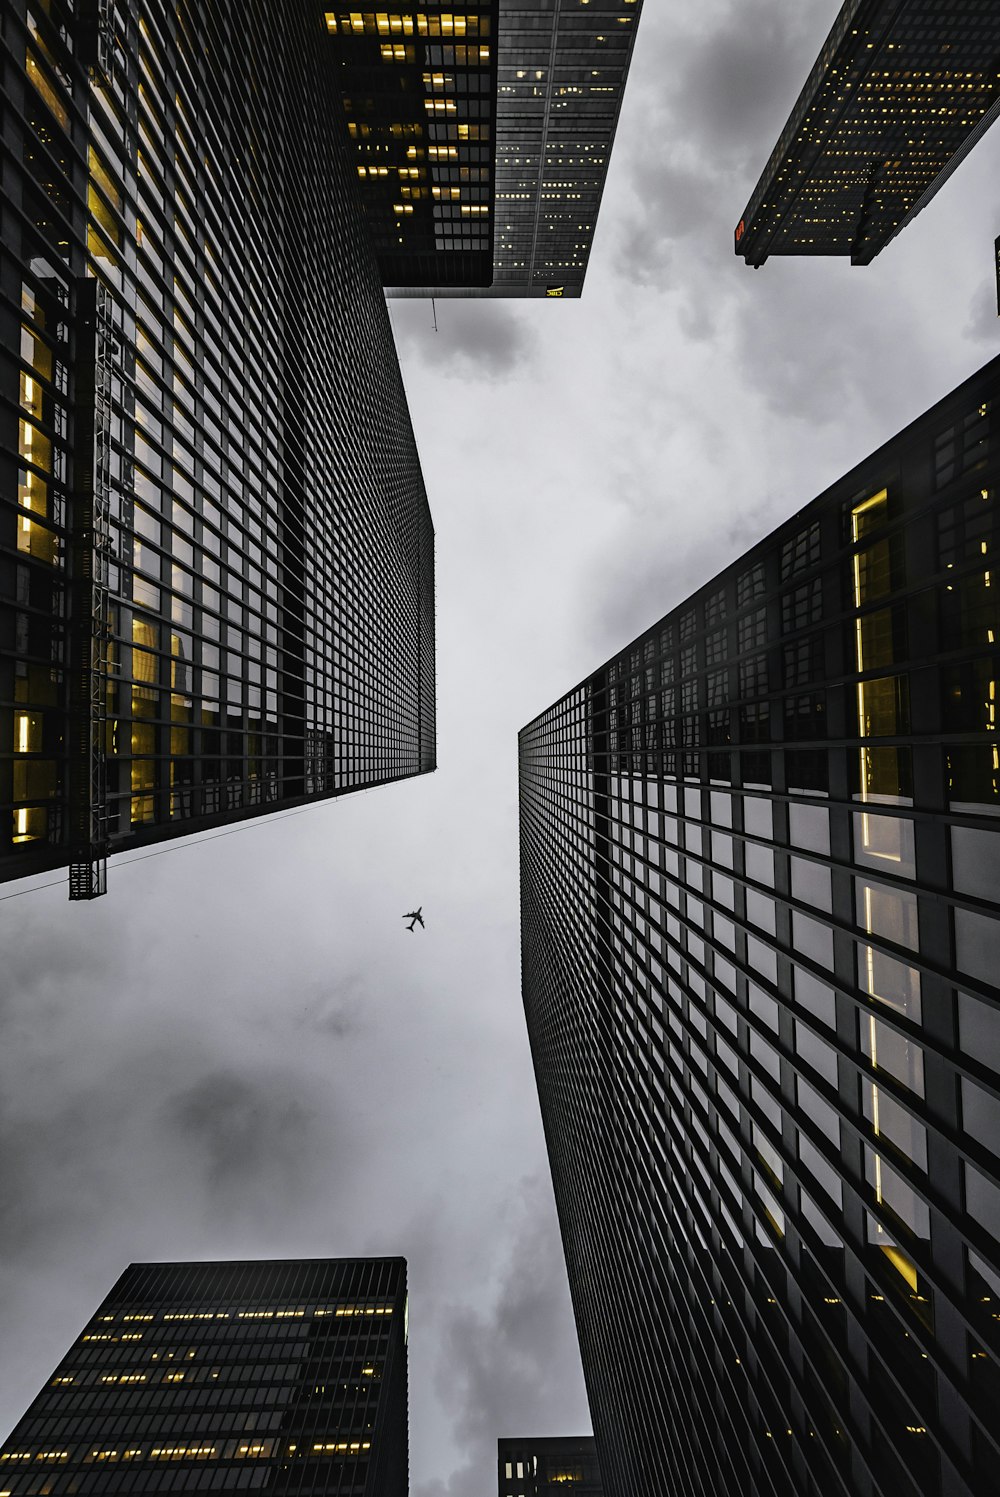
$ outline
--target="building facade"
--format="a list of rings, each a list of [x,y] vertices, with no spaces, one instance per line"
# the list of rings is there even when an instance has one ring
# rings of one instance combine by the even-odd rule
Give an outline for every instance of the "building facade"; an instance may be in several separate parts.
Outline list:
[[[492,231],[493,275],[488,289],[452,287],[393,287],[393,295],[474,295],[495,298],[580,297],[586,273],[641,9],[641,0],[556,0],[542,6],[527,0],[500,0],[496,49],[498,66],[495,156],[495,201]]]
[[[574,1497],[603,1497],[595,1440],[591,1437],[538,1437],[525,1439],[501,1438],[498,1442],[498,1497],[564,1497],[568,1492]]]
[[[43,1493],[139,1494],[248,1490],[313,1497],[405,1497],[408,1490],[407,1421],[406,1267],[402,1258],[133,1265],[126,1270],[0,1450],[0,1490],[12,1497]]]
[[[71,897],[103,893],[107,853],[435,768],[433,530],[350,141],[328,54],[325,15],[306,0],[275,6],[226,0],[85,0],[36,6],[13,0],[2,20],[3,191],[0,247],[0,878],[70,864]]]
[[[342,93],[367,218],[385,286],[490,286],[492,276],[498,0],[466,5],[462,12],[454,12],[451,0],[428,0],[418,13],[326,11],[332,62]]]
[[[951,0],[944,6],[933,0],[846,0],[735,231],[735,249],[751,266],[761,266],[769,254],[850,255],[853,264],[867,264],[926,204],[1000,112],[1000,15],[990,0]]]
[[[995,566],[1000,502],[1000,358],[992,362],[539,716],[520,735],[523,982],[526,1013],[602,1475],[610,1497],[986,1497],[1000,1468],[996,1407],[1000,1383],[1000,742],[996,714],[998,603]]]

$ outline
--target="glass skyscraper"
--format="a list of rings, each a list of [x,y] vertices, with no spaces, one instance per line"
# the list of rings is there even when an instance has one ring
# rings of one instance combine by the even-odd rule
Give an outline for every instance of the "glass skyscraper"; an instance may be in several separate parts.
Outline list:
[[[407,1419],[406,1266],[402,1258],[132,1265],[125,1271],[0,1450],[0,1492],[6,1497],[40,1494],[183,1493],[247,1490],[312,1497],[406,1497],[408,1488]]]
[[[341,87],[369,227],[375,242],[380,271],[385,286],[489,286],[493,276],[493,216],[496,107],[497,0],[484,0],[455,13],[449,0],[429,0],[418,13],[326,11],[332,63]]]
[[[323,12],[309,0],[240,4],[232,0],[84,0],[14,1],[4,12],[3,218],[0,239],[0,392],[5,412],[0,454],[0,878],[70,864],[71,897],[103,893],[107,853],[435,768],[433,530]]]
[[[1000,740],[996,712],[1000,479],[1000,359],[993,361],[542,713],[520,733],[523,973],[525,1007],[602,1475],[609,1497],[986,1497],[1000,1467],[1000,918]]]
[[[595,1442],[592,1436],[582,1437],[501,1438],[498,1442],[498,1497],[564,1497],[568,1493],[573,1497],[603,1497]]]
[[[578,298],[582,292],[641,11],[641,0],[554,0],[543,6],[519,0],[499,0],[494,57],[496,97],[495,146],[491,154],[495,191],[492,227],[492,280],[484,288],[471,284],[392,286],[392,295],[484,296],[491,298],[557,297]],[[443,85],[453,90],[462,85],[445,72]]]
[[[867,264],[928,202],[1000,112],[1000,14],[991,0],[845,0],[735,232],[735,251],[753,266],[761,266],[769,254],[849,255],[854,264]]]

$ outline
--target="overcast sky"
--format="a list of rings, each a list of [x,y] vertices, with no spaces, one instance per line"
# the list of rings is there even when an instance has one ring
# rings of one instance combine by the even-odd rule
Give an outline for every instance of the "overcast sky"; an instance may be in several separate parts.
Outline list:
[[[868,269],[839,261],[775,259],[753,272],[732,254],[732,231],[838,7],[833,0],[650,0],[643,14],[584,297],[580,302],[438,302],[436,335],[427,303],[391,304],[437,534],[439,769],[435,775],[311,808],[111,871],[108,899],[69,906],[64,885],[0,903],[0,1263],[0,1435],[8,1431],[129,1260],[403,1254],[409,1260],[411,1488],[415,1497],[483,1497],[493,1489],[497,1435],[586,1432],[589,1425],[520,1000],[517,910],[516,730],[756,540],[1000,350],[992,274],[1000,159],[1000,129],[989,134],[927,209]],[[398,915],[422,902],[428,929],[407,936]]]

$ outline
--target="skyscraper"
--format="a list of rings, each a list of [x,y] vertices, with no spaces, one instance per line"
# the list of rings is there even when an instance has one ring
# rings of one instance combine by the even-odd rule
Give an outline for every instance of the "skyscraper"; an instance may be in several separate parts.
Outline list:
[[[951,0],[944,6],[933,0],[846,0],[735,231],[735,251],[756,268],[771,254],[850,255],[853,264],[867,264],[927,203],[1000,112],[1000,14],[990,0]]]
[[[501,1438],[498,1442],[498,1497],[563,1497],[567,1490],[574,1497],[603,1497],[595,1442],[593,1437],[551,1437]]]
[[[126,1270],[0,1450],[0,1490],[9,1497],[40,1493],[151,1493],[251,1490],[331,1497],[405,1497],[408,1489],[407,1416],[406,1269],[402,1258],[133,1265]]]
[[[492,276],[485,288],[474,283],[392,285],[391,295],[578,298],[582,293],[641,9],[640,0],[556,0],[545,6],[527,5],[521,0],[499,0],[499,14],[494,26],[495,138],[490,152],[495,190],[491,211]],[[456,198],[473,202],[474,173],[442,175],[440,147],[427,147],[427,180],[452,183]],[[428,86],[453,94],[461,108],[461,75],[446,55],[443,74],[428,74]],[[414,157],[425,159],[420,145],[415,145]]]
[[[561,0],[540,12],[515,0],[501,0],[497,140],[494,296],[579,297],[582,293],[641,10],[641,0]]]
[[[419,13],[326,11],[331,63],[341,89],[368,223],[375,241],[380,271],[385,286],[489,287],[493,276],[492,222],[494,187],[498,0],[469,4],[456,13],[448,0],[430,0]]]
[[[103,893],[107,853],[435,768],[433,530],[322,12],[308,0],[282,4],[148,0],[32,6],[18,0],[5,12],[0,382],[6,413],[0,451],[0,878],[70,864],[71,898]]]
[[[520,735],[524,1001],[602,1475],[609,1497],[985,1497],[1000,1466],[996,1412],[1000,1373],[1000,741],[996,713],[998,610],[995,564],[1000,500],[1000,362],[997,358],[537,717]]]

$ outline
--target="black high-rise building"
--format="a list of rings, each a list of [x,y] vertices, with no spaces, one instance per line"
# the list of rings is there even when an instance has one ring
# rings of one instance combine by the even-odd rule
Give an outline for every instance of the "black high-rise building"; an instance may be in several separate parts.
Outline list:
[[[853,264],[867,264],[927,203],[1000,112],[1000,10],[988,0],[846,0],[735,231],[735,251],[753,266],[761,266],[769,254],[850,255]]]
[[[131,1265],[127,1269],[0,1449],[0,1491],[7,1497],[44,1493],[150,1494],[248,1490],[312,1497],[405,1497],[408,1490],[407,1419],[406,1266],[402,1258]]]
[[[0,213],[0,878],[10,878],[69,863],[71,897],[103,893],[107,853],[435,768],[433,530],[322,10],[310,1],[85,0],[38,5],[12,0],[2,20],[3,195]]]
[[[993,361],[541,714],[520,735],[523,961],[525,1007],[602,1476],[612,1497],[986,1497],[1000,1469],[1000,910],[1000,731],[997,724],[1000,359]]]
[[[415,187],[404,170],[399,185],[434,194],[437,184],[451,183],[455,216],[478,214],[482,229],[489,227],[491,275],[485,285],[453,276],[446,285],[441,261],[435,281],[421,286],[414,280],[392,285],[390,294],[401,296],[472,296],[494,298],[578,298],[582,293],[641,10],[641,0],[555,0],[544,6],[501,0],[490,24],[495,41],[489,50],[496,100],[490,151],[481,137],[479,160],[491,166],[490,216],[472,204],[488,201],[484,187],[476,197],[477,170],[463,167],[463,145],[459,137],[450,175],[443,175],[441,148],[412,141],[411,167],[427,162]],[[444,47],[444,70],[424,73],[424,88],[453,97],[461,110],[463,91],[474,92]],[[414,203],[412,218],[402,198],[392,210],[416,230],[420,205]],[[398,17],[370,18],[391,27]]]
[[[603,1497],[595,1440],[591,1437],[569,1437],[500,1438],[498,1442],[498,1497],[563,1497],[568,1491],[574,1497]]]
[[[430,0],[418,13],[326,11],[326,24],[332,40],[331,58],[342,93],[368,222],[376,245],[380,273],[387,287],[441,286],[488,287],[493,279],[492,236],[497,94],[497,0],[483,0],[455,13],[449,0]]]

